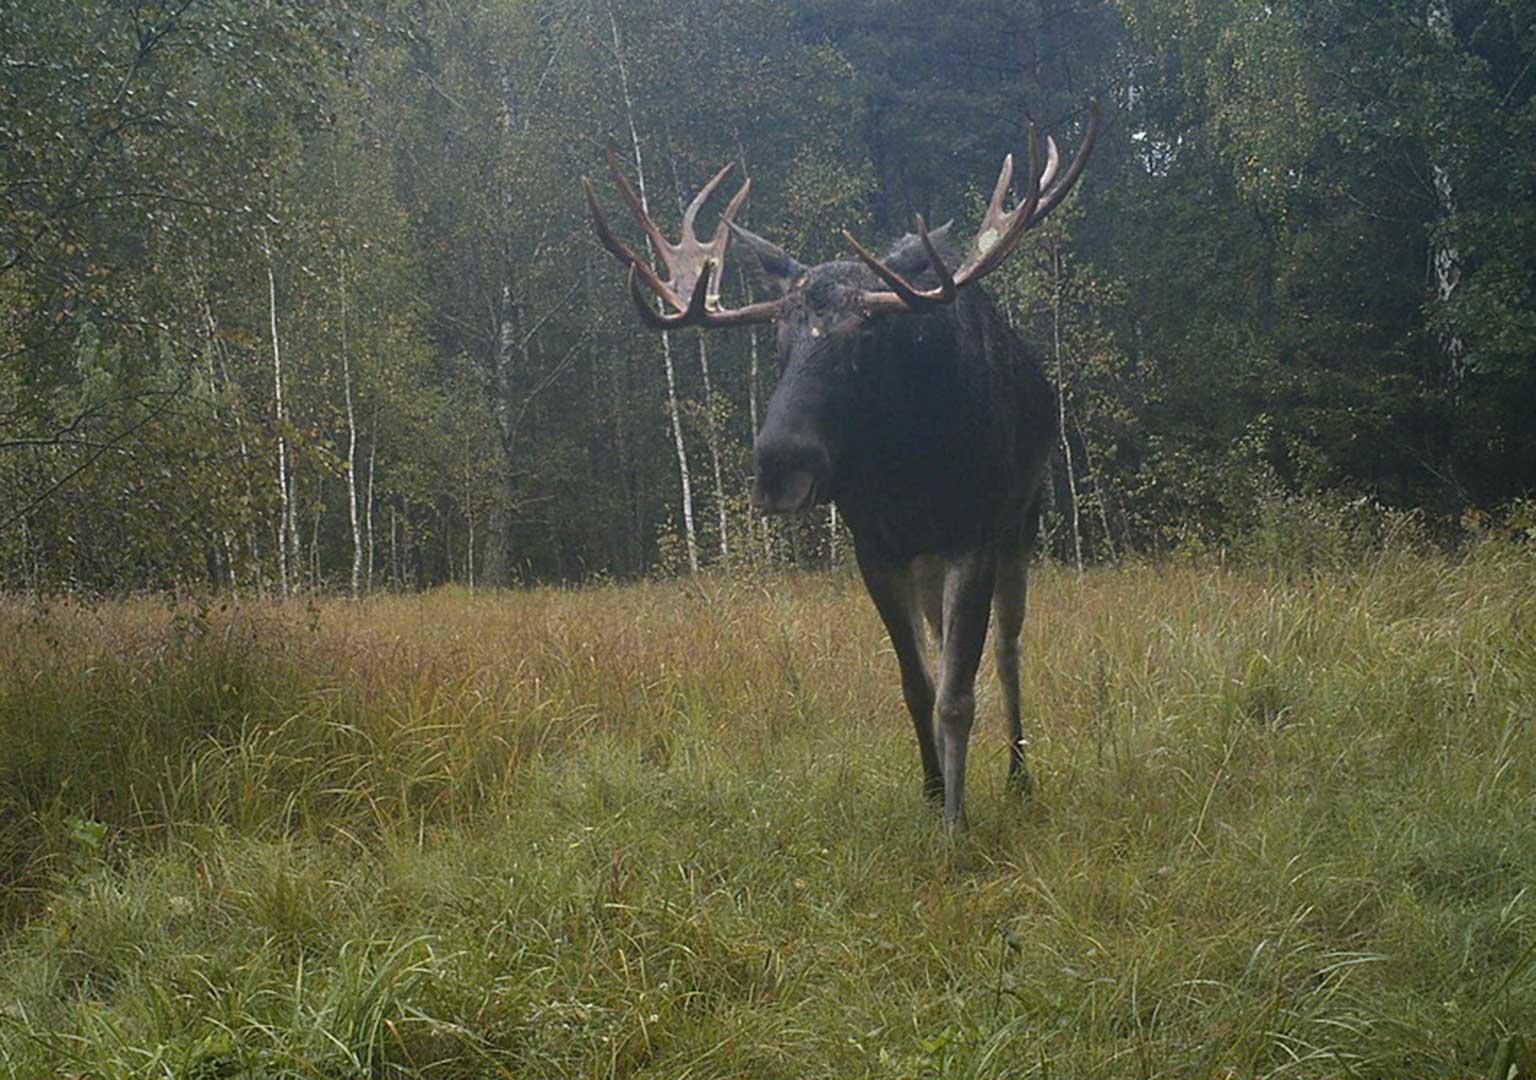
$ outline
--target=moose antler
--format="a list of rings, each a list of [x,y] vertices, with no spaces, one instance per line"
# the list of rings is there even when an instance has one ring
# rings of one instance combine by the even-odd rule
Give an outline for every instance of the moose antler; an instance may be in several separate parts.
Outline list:
[[[863,304],[868,311],[918,311],[954,302],[959,290],[985,276],[1007,259],[1027,231],[1045,218],[1070,192],[1082,172],[1097,137],[1101,115],[1097,101],[1089,101],[1089,128],[1065,175],[1056,182],[1060,158],[1054,139],[1046,138],[1046,159],[1043,169],[1039,167],[1038,137],[1033,123],[1028,127],[1029,178],[1023,200],[1013,211],[1004,211],[1003,202],[1013,178],[1013,155],[1006,155],[989,206],[968,254],[958,269],[952,273],[932,242],[922,215],[916,217],[917,233],[940,284],[931,289],[920,289],[861,245],[846,229],[844,235],[857,256],[889,286],[890,291],[866,291]]]
[[[666,270],[665,280],[609,227],[590,179],[584,176],[582,181],[594,228],[602,245],[629,268],[628,289],[645,322],[654,328],[666,330],[695,325],[720,326],[771,320],[778,307],[777,302],[756,303],[740,309],[721,309],[719,284],[726,251],[731,240],[730,224],[751,190],[748,178],[728,204],[708,245],[697,238],[694,226],[699,211],[731,170],[730,162],[720,169],[695,196],[682,216],[680,240],[675,245],[666,239],[647,212],[641,199],[622,170],[615,147],[610,143],[606,150],[606,160],[615,183]],[[657,312],[641,283],[672,312]]]

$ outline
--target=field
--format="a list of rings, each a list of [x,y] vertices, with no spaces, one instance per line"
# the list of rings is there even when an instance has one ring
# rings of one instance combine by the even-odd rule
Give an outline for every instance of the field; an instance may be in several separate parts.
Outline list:
[[[1180,562],[1074,573],[1048,565],[1036,569],[1023,653],[1036,798],[1023,804],[1003,785],[1006,752],[989,665],[971,766],[970,833],[951,843],[920,796],[917,757],[888,645],[856,580],[846,575],[723,579],[560,590],[212,605],[145,600],[84,606],[0,601],[0,1071],[19,1077],[1504,1077],[1536,1026],[1536,553],[1490,541],[1455,558],[1389,551],[1349,571],[1289,577]]]

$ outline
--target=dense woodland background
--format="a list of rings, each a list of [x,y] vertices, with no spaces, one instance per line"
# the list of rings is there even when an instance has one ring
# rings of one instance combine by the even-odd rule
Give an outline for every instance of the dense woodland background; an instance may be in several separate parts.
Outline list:
[[[584,223],[579,176],[602,178],[602,145],[614,139],[663,223],[722,161],[738,161],[754,180],[743,222],[811,262],[841,255],[840,227],[894,240],[918,213],[973,225],[1004,152],[1023,150],[1028,119],[1075,148],[1089,96],[1104,102],[1108,123],[1079,194],[988,285],[1046,357],[1067,421],[1049,521],[1052,548],[1066,559],[1238,546],[1278,518],[1348,532],[1417,512],[1431,526],[1502,507],[1536,489],[1536,13],[1529,0],[677,0],[333,0],[294,4],[265,0],[3,0],[0,15],[0,588],[115,590],[202,582],[224,587],[369,589],[638,574],[660,567],[836,558],[835,522],[755,523],[744,499],[752,421],[772,389],[771,334],[737,331],[662,337],[639,327],[615,266]]]

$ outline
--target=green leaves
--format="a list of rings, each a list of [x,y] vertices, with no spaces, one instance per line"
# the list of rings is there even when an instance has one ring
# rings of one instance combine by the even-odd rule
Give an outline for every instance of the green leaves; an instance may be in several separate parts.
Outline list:
[[[843,257],[844,226],[880,245],[908,229],[914,212],[969,229],[1003,152],[1020,152],[1030,118],[1071,147],[1088,95],[1114,107],[1080,192],[989,286],[1037,342],[1062,343],[1071,445],[1092,461],[1098,525],[1117,548],[1158,546],[1168,534],[1230,542],[1240,493],[1336,490],[1444,512],[1500,503],[1536,485],[1536,32],[1515,0],[1272,0],[1120,0],[1098,5],[972,0],[944,9],[902,0],[414,4],[375,0],[18,3],[0,30],[0,521],[0,584],[115,588],[198,578],[258,585],[275,577],[278,436],[295,455],[307,577],[333,583],[353,561],[345,464],[369,478],[373,570],[393,582],[467,579],[494,531],[501,564],[535,576],[646,571],[679,508],[658,341],[637,332],[622,284],[589,237],[577,179],[600,168],[603,142],[634,127],[659,221],[675,222],[674,196],[734,160],[754,181],[741,221],[808,260]],[[723,468],[720,491],[697,485],[697,518],[740,496],[752,434],[748,419],[772,387],[751,381],[754,341],[747,333],[710,336],[711,405],[692,341],[674,363],[682,440],[710,443]],[[271,321],[285,355],[285,420],[276,420]],[[1042,282],[1049,243],[1062,257],[1060,305]],[[269,310],[263,236],[273,243],[275,310]],[[1233,442],[1263,428],[1263,447],[1233,454]]]

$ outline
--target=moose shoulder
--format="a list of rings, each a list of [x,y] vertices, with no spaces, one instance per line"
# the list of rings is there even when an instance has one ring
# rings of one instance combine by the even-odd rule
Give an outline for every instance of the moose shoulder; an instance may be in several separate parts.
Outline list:
[[[790,513],[835,500],[852,533],[861,574],[892,641],[920,751],[926,794],[943,803],[946,826],[963,827],[966,754],[975,711],[974,686],[991,616],[995,615],[994,647],[1010,740],[1009,780],[1027,791],[1019,701],[1018,639],[1024,616],[1027,558],[1037,531],[1040,493],[1055,435],[1055,405],[1037,355],[1019,340],[976,282],[1008,258],[1027,231],[1067,197],[1092,151],[1100,113],[1091,103],[1087,132],[1068,169],[1059,177],[1056,144],[1047,138],[1043,164],[1033,128],[1029,131],[1030,170],[1019,206],[1004,211],[1014,165],[1006,158],[983,222],[962,258],[949,241],[947,227],[930,233],[923,222],[881,259],[844,233],[858,260],[804,266],[783,250],[732,222],[751,185],[744,182],[707,245],[694,234],[694,218],[730,168],[719,171],[686,209],[679,243],[666,241],[609,150],[609,168],[666,272],[663,278],[611,231],[589,181],[583,181],[595,230],[606,248],[628,266],[630,293],[644,321],[654,328],[713,327],[772,322],[776,326],[779,380],[755,443],[753,504],[768,513]],[[720,306],[721,267],[733,239],[775,298],[735,309]],[[937,678],[929,672],[926,624],[937,640]]]

